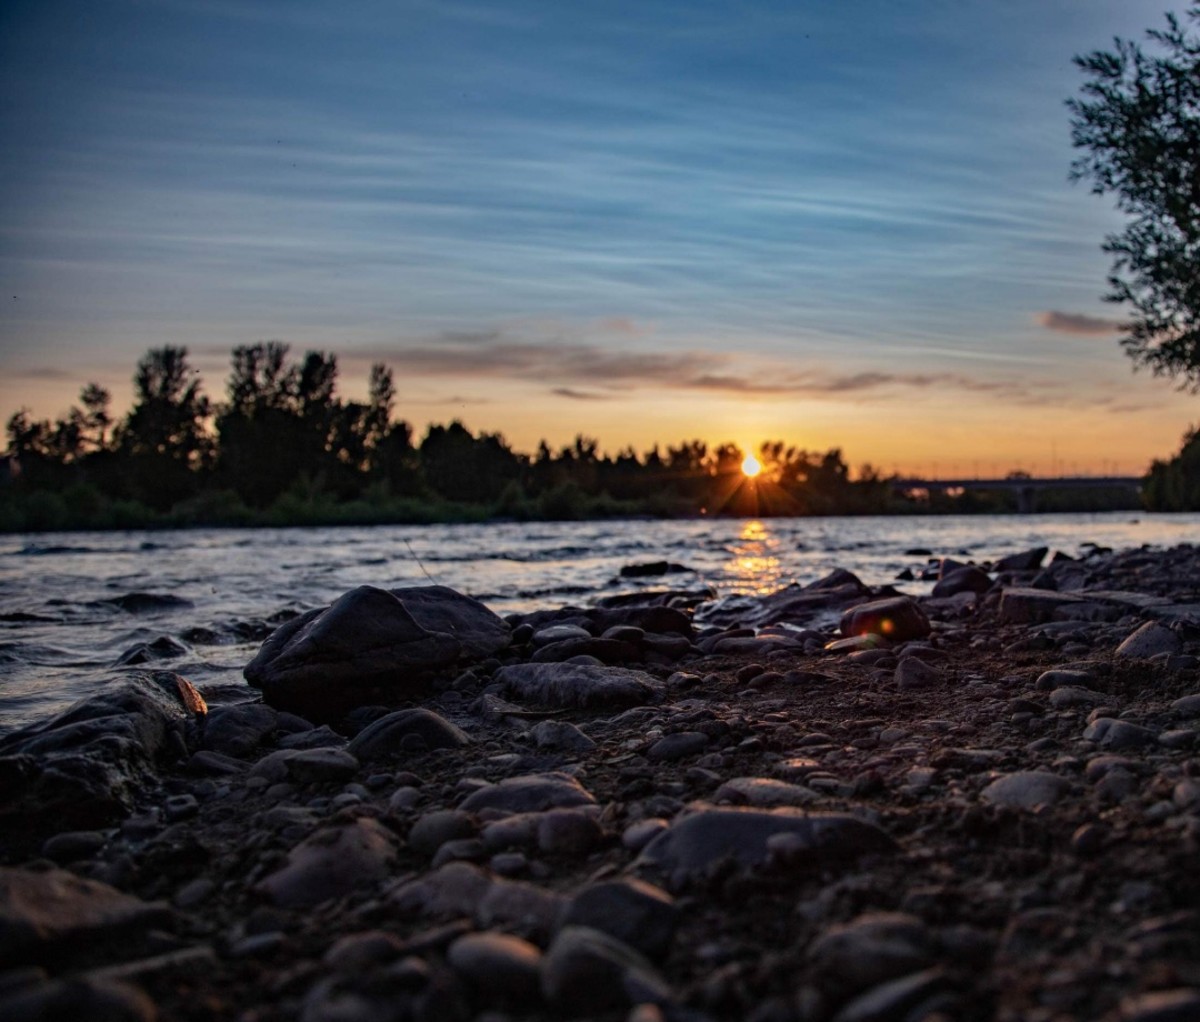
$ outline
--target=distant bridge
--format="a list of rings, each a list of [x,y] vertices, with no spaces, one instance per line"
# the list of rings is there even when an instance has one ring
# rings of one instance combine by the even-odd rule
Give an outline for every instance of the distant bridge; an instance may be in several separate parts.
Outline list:
[[[950,490],[1004,490],[1016,492],[1019,513],[1032,513],[1036,508],[1036,496],[1038,491],[1072,489],[1123,489],[1140,490],[1143,481],[1142,477],[1114,476],[1068,476],[1062,477],[948,478],[943,479],[897,478],[893,480],[893,487],[896,492],[919,490],[944,492]]]

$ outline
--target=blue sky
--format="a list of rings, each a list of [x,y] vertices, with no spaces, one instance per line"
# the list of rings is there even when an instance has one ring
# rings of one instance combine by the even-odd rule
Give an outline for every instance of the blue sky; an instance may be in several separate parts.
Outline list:
[[[59,415],[92,378],[127,403],[134,362],[148,346],[187,345],[213,397],[221,396],[232,347],[268,338],[339,353],[343,394],[361,394],[372,360],[395,367],[402,415],[417,426],[458,416],[474,429],[501,430],[521,449],[587,432],[609,449],[694,436],[751,443],[775,435],[815,448],[842,444],[851,460],[918,469],[981,458],[985,466],[1045,462],[1134,470],[1175,447],[1195,404],[1165,383],[1132,375],[1109,324],[1120,312],[1100,301],[1108,264],[1099,242],[1121,224],[1108,202],[1065,180],[1072,154],[1064,100],[1079,88],[1071,56],[1160,24],[1166,0],[793,0],[787,3],[352,2],[335,4],[180,0],[10,3],[0,9],[0,410]]]

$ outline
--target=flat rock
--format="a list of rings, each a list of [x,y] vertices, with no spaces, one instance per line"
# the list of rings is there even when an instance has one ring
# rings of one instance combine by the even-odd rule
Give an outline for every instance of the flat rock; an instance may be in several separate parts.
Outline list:
[[[276,708],[292,711],[315,721],[328,721],[367,701],[375,689],[397,697],[417,691],[423,673],[466,659],[482,659],[509,644],[509,627],[481,603],[444,586],[430,586],[385,590],[363,585],[343,595],[329,607],[308,612],[282,625],[268,638],[244,672],[247,682],[263,691],[264,700]]]
[[[762,867],[776,857],[776,848],[784,851],[789,861],[809,860],[826,864],[852,860],[860,854],[893,851],[896,846],[892,838],[877,826],[847,815],[809,813],[787,808],[771,810],[703,807],[672,822],[669,828],[655,837],[646,845],[637,861],[639,865],[685,875],[703,873],[723,860],[729,859],[744,867]],[[787,841],[773,849],[771,842],[777,837],[787,837]]]
[[[277,729],[279,713],[273,708],[260,703],[246,703],[238,705],[217,707],[209,713],[204,723],[200,748],[239,758],[247,758]]]
[[[356,774],[359,768],[359,761],[345,750],[329,747],[320,747],[309,749],[284,749],[267,755],[251,768],[250,775],[274,782],[289,780],[304,783],[338,782],[348,780]]]
[[[397,850],[397,843],[393,833],[372,818],[359,818],[347,825],[319,830],[289,852],[285,866],[264,879],[257,887],[275,903],[286,908],[309,908],[329,899],[346,895],[361,885],[380,881],[388,875]]]
[[[1049,549],[1043,546],[1008,555],[999,559],[995,564],[995,570],[1000,572],[1015,571],[1033,571],[1040,567]]]
[[[539,749],[548,749],[579,753],[587,752],[596,747],[596,743],[573,724],[567,721],[543,720],[533,727],[530,733]]]
[[[404,754],[414,748],[437,749],[456,748],[469,745],[471,740],[466,733],[436,713],[422,707],[395,711],[375,721],[358,734],[348,745],[347,751],[360,760],[370,761]]]
[[[527,663],[508,666],[495,673],[495,679],[510,697],[546,706],[575,708],[616,707],[644,704],[658,699],[662,685],[649,674],[627,668],[571,663]]]
[[[66,948],[78,950],[81,945],[113,939],[136,929],[162,925],[171,919],[171,911],[162,903],[150,903],[121,892],[106,884],[57,869],[42,872],[0,867],[0,967],[36,962],[42,963],[52,960]]]
[[[1012,587],[1004,590],[1001,596],[999,608],[1000,619],[1004,622],[1017,624],[1040,623],[1054,619],[1057,612],[1064,608],[1078,606],[1087,602],[1078,596],[1047,590],[1022,587]]]
[[[1083,739],[1097,743],[1101,748],[1116,750],[1141,748],[1156,743],[1157,736],[1154,731],[1128,721],[1114,718],[1100,717],[1093,721],[1084,731]]]
[[[940,670],[915,656],[905,656],[900,661],[894,671],[894,679],[898,688],[902,690],[908,690],[929,688],[938,684],[942,681],[944,676]]]
[[[923,638],[929,635],[931,630],[930,624],[924,613],[912,598],[901,596],[872,601],[854,606],[842,615],[839,627],[843,636],[879,635],[893,642],[901,642]]]
[[[1022,771],[999,777],[982,790],[981,798],[990,803],[1014,808],[1032,809],[1039,805],[1053,805],[1070,791],[1070,781],[1056,774],[1042,771]]]
[[[509,778],[476,790],[465,798],[459,808],[468,812],[478,812],[485,809],[496,809],[511,813],[535,812],[555,808],[567,808],[595,804],[595,798],[573,777],[559,772]]]

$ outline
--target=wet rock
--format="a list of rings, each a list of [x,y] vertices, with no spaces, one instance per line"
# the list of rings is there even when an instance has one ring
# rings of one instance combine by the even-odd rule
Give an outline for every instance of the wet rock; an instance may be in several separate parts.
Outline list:
[[[369,701],[372,689],[380,688],[397,697],[417,691],[421,674],[463,659],[483,659],[509,643],[509,627],[483,605],[444,586],[428,586],[389,590],[362,586],[343,595],[328,608],[311,611],[284,624],[269,637],[244,672],[248,683],[262,690],[265,701],[276,708],[292,711],[318,722],[334,720],[353,707]]]
[[[277,730],[279,714],[274,708],[259,703],[248,703],[240,705],[218,707],[211,710],[205,721],[201,743],[201,748],[237,758],[247,758]]]
[[[192,601],[170,594],[161,594],[142,592],[133,592],[121,596],[97,601],[101,604],[112,606],[134,615],[149,615],[193,607]]]
[[[528,1005],[537,1002],[539,993],[539,970],[542,958],[542,951],[527,940],[508,934],[490,932],[465,935],[451,944],[447,952],[447,959],[452,968],[489,1004]]]
[[[414,748],[437,749],[457,748],[471,744],[466,733],[439,715],[427,709],[416,708],[395,711],[370,724],[349,743],[346,751],[363,761],[371,761],[405,754]]]
[[[744,867],[761,867],[782,854],[792,863],[808,861],[825,864],[851,860],[862,854],[893,851],[895,842],[881,828],[850,816],[835,814],[811,814],[792,809],[763,810],[732,808],[699,808],[693,812],[674,821],[667,830],[650,840],[637,860],[640,866],[686,875],[704,873],[723,860],[729,859]],[[773,838],[786,837],[788,841],[772,845]]]
[[[478,789],[464,799],[459,808],[468,812],[477,812],[487,809],[496,809],[511,813],[522,813],[595,804],[595,799],[574,777],[560,772],[514,777]]]
[[[1120,643],[1113,655],[1120,657],[1146,659],[1157,655],[1178,653],[1182,646],[1179,636],[1173,631],[1156,622],[1151,621],[1145,623]]]
[[[286,908],[309,908],[329,899],[346,895],[360,885],[378,882],[388,876],[396,851],[396,840],[391,832],[373,819],[359,818],[346,825],[318,831],[289,852],[285,866],[263,880],[257,887],[276,904]]]
[[[591,1016],[607,1010],[624,1008],[645,1002],[666,1004],[671,998],[670,988],[649,962],[629,946],[602,932],[581,926],[568,926],[560,930],[541,962],[540,985],[547,1002],[557,1011]]]
[[[653,959],[666,957],[679,921],[679,913],[671,896],[660,888],[637,879],[622,879],[592,884],[578,892],[567,907],[562,925],[584,926],[604,932]]]
[[[638,645],[631,642],[608,638],[589,637],[585,638],[576,638],[553,643],[542,647],[535,652],[532,659],[536,663],[563,663],[580,656],[592,657],[604,664],[611,665],[640,661],[643,653]]]
[[[695,610],[694,621],[698,625],[763,627],[784,622],[794,625],[805,624],[821,616],[862,601],[871,592],[853,573],[840,569],[806,586],[793,584],[764,597],[736,595],[728,596],[702,604]]]
[[[189,650],[185,645],[165,634],[148,643],[139,643],[124,651],[117,660],[117,666],[132,666],[179,657],[187,654]]]
[[[550,626],[534,631],[531,636],[533,646],[539,648],[556,644],[561,642],[579,639],[585,640],[594,637],[587,629],[579,625],[567,624],[559,624]]]
[[[1000,777],[985,787],[981,793],[982,799],[995,805],[1024,809],[1032,809],[1039,805],[1054,805],[1070,791],[1070,782],[1059,775],[1043,771],[1022,771]]]
[[[546,706],[579,708],[616,707],[642,704],[654,701],[661,691],[661,683],[648,674],[626,668],[570,663],[527,663],[506,667],[496,673],[495,679],[511,697]]]
[[[879,635],[893,642],[901,642],[927,637],[931,630],[929,621],[914,600],[908,597],[890,597],[858,605],[845,612],[842,616],[839,627],[842,634],[847,637],[868,634]]]
[[[149,903],[94,880],[84,879],[62,869],[40,872],[0,867],[0,968],[30,962],[46,962],[100,941],[113,940],[138,929],[162,925],[171,919],[170,909],[162,903]]]
[[[685,573],[693,570],[684,565],[674,563],[666,561],[656,561],[625,565],[620,569],[619,574],[621,578],[632,578],[653,577],[676,573]]]
[[[50,830],[90,829],[112,823],[131,811],[138,797],[156,781],[160,766],[187,753],[183,735],[207,709],[203,699],[187,680],[170,672],[133,673],[112,689],[79,702],[44,723],[8,734],[0,743],[0,845],[18,848]]]

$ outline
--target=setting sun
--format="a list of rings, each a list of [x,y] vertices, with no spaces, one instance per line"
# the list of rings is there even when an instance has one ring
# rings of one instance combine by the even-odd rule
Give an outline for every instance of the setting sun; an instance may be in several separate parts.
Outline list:
[[[762,465],[752,454],[746,456],[742,463],[741,468],[742,473],[748,478],[753,478],[759,475],[762,470]]]

